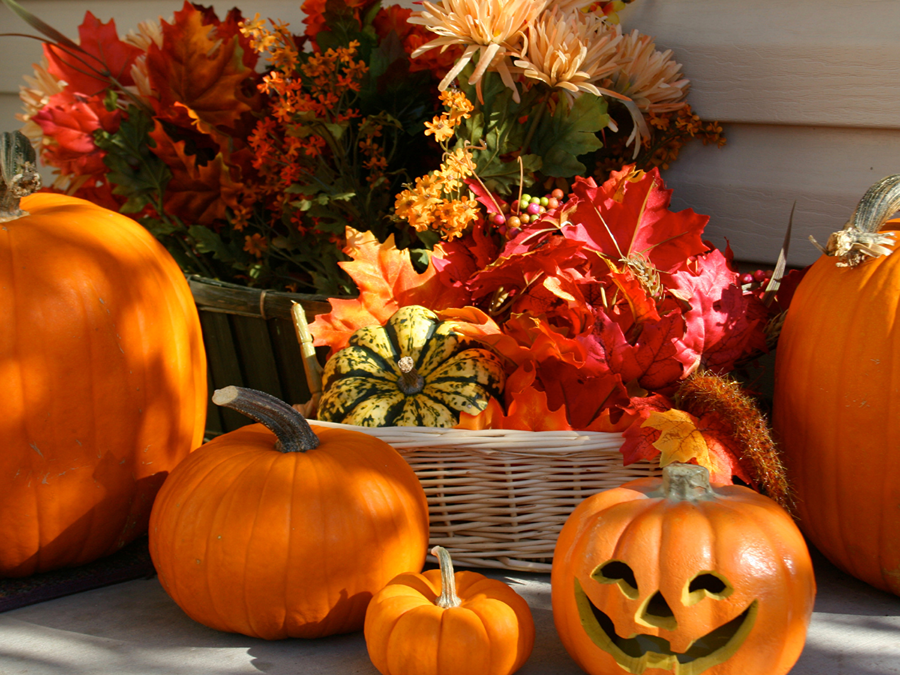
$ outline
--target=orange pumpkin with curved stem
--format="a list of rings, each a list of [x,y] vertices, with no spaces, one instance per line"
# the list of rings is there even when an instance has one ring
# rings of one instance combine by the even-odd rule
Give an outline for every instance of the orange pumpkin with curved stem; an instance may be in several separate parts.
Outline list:
[[[393,447],[375,437],[350,430],[309,425],[295,409],[267,394],[233,386],[215,392],[213,402],[239,411],[261,422],[217,437],[189,455],[169,476],[159,493],[150,520],[150,553],[164,589],[191,618],[215,629],[269,639],[293,637],[312,638],[361,629],[370,598],[399,573],[422,569],[428,541],[428,516],[425,492],[411,468]]]
[[[523,665],[532,652],[535,635],[533,619],[526,601],[504,582],[470,571],[454,572],[450,555],[444,547],[434,547],[431,553],[438,558],[440,569],[398,576],[374,597],[366,617],[364,631],[368,652],[373,663],[382,675],[511,675]]]
[[[88,202],[58,194],[38,193],[20,198],[28,181],[38,179],[29,164],[34,150],[20,133],[0,135],[0,322],[0,380],[3,386],[4,408],[0,424],[0,576],[24,576],[61,567],[79,565],[112,553],[145,532],[153,500],[168,472],[202,440],[206,414],[206,363],[197,309],[184,275],[167,251],[136,221]]]
[[[797,499],[798,523],[813,545],[839,568],[877,588],[900,595],[900,451],[896,422],[900,417],[900,400],[898,396],[900,335],[897,307],[900,296],[900,255],[896,250],[900,221],[885,222],[900,209],[900,175],[892,175],[873,185],[862,198],[846,228],[830,236],[825,254],[810,267],[794,293],[778,342],[775,375],[773,425]]]
[[[787,512],[767,497],[741,486],[710,487],[707,468],[675,463],[664,468],[662,478],[640,479],[590,497],[575,509],[562,529],[555,551],[551,577],[552,603],[555,623],[562,642],[577,663],[589,674],[642,673],[688,675],[783,675],[791,669],[802,651],[815,597],[815,584],[810,557],[802,536]]]

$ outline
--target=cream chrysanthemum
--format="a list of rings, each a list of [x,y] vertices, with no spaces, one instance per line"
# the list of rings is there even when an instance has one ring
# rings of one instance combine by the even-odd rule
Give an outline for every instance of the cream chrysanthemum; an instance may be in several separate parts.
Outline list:
[[[634,130],[626,143],[635,143],[635,157],[639,149],[638,135],[643,140],[651,136],[643,115],[650,112],[661,113],[676,111],[684,106],[690,83],[681,72],[681,65],[673,60],[671,50],[658,51],[651,37],[634,30],[618,44],[618,58],[622,65],[618,71],[607,81],[610,88],[630,98],[631,102],[626,104],[634,121]]]
[[[151,21],[141,21],[137,27],[137,32],[131,30],[122,40],[146,52],[137,58],[133,64],[130,74],[135,83],[134,89],[141,98],[148,99],[157,96],[150,83],[146,63],[146,53],[152,44],[161,49],[163,45],[163,38],[161,25],[157,22]],[[169,23],[174,23],[174,19],[170,19]]]
[[[619,69],[617,46],[622,39],[619,28],[610,26],[598,17],[578,11],[562,12],[554,10],[543,14],[535,23],[528,26],[522,48],[516,55],[514,64],[526,77],[539,80],[551,87],[563,89],[571,98],[582,92],[589,92],[596,96],[607,95],[622,99],[627,98],[616,92],[593,84],[610,76]]]
[[[51,97],[62,92],[66,86],[65,82],[59,80],[48,72],[46,58],[41,65],[34,64],[34,76],[24,76],[27,86],[20,86],[20,98],[24,105],[24,112],[16,115],[17,119],[25,123],[21,129],[22,133],[34,143],[43,141],[43,130],[31,118],[47,105]]]
[[[408,22],[422,25],[439,36],[418,48],[412,54],[413,58],[433,48],[454,45],[464,45],[466,50],[438,86],[441,91],[445,90],[477,53],[479,62],[468,82],[480,87],[480,80],[489,67],[498,72],[506,85],[513,90],[515,101],[520,98],[509,68],[508,55],[519,48],[526,26],[538,17],[548,4],[549,0],[441,0],[439,6],[423,0],[424,10],[414,12]]]

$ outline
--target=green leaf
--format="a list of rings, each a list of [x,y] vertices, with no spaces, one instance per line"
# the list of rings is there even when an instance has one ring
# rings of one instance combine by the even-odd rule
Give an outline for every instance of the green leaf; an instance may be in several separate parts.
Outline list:
[[[607,104],[603,98],[583,93],[571,107],[563,103],[566,99],[562,97],[552,117],[541,121],[531,144],[531,150],[543,158],[542,173],[552,177],[570,177],[584,173],[586,167],[576,158],[602,148],[602,143],[596,133],[608,126]]]
[[[225,244],[219,234],[204,226],[198,225],[193,225],[188,228],[188,234],[193,240],[198,251],[202,253],[212,253],[214,257],[224,262],[229,263],[233,262],[237,259],[233,251]]]
[[[149,133],[153,127],[153,122],[147,114],[134,106],[130,106],[117,132],[110,133],[100,129],[95,133],[95,142],[99,148],[105,151],[104,163],[109,169],[107,178],[115,194],[126,195],[128,199],[122,211],[126,213],[140,212],[145,205],[154,203],[159,199],[171,177],[171,172],[162,161],[151,152]]]
[[[179,226],[172,221],[150,217],[141,219],[141,223],[154,237],[163,238],[180,230]]]

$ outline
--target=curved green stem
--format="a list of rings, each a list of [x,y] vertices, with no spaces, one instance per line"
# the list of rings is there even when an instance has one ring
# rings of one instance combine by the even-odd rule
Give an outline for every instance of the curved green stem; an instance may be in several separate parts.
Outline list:
[[[318,447],[319,440],[304,417],[295,409],[276,397],[261,391],[235,386],[229,386],[215,391],[212,397],[212,403],[235,410],[261,423],[277,436],[276,449],[281,452],[304,452]]]
[[[431,549],[431,554],[437,557],[441,574],[441,593],[435,601],[436,606],[446,609],[460,606],[462,602],[456,593],[456,588],[455,575],[451,558],[449,552],[444,548],[440,546],[436,546]]]

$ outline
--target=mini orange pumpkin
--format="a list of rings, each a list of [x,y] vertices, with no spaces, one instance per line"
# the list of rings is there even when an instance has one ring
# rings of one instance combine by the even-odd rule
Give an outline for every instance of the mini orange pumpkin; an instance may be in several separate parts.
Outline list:
[[[511,675],[525,663],[533,648],[535,633],[532,615],[526,601],[505,583],[472,571],[454,572],[451,557],[446,549],[436,546],[431,551],[439,560],[439,570],[429,570],[421,574],[403,574],[393,580],[373,598],[366,616],[364,631],[368,652],[373,663],[382,675]]]
[[[214,393],[213,402],[239,411],[261,422],[224,434],[203,445],[175,468],[160,491],[150,519],[150,553],[164,589],[191,618],[212,628],[262,638],[317,637],[361,629],[370,598],[399,573],[422,569],[429,536],[425,493],[413,470],[391,446],[372,436],[347,429],[310,426],[296,410],[266,393],[228,386]]]
[[[43,192],[18,199],[38,178],[33,169],[34,152],[28,140],[18,134],[0,134],[0,379],[5,403],[0,424],[0,576],[24,576],[61,567],[79,565],[114,552],[146,531],[152,503],[168,472],[202,440],[206,413],[206,362],[197,310],[185,276],[167,251],[139,224],[127,217],[77,198]]]
[[[810,557],[802,536],[787,512],[768,498],[742,486],[710,487],[708,469],[695,465],[675,464],[665,467],[662,478],[640,479],[590,497],[574,510],[560,534],[555,551],[551,579],[553,616],[563,645],[582,668],[592,675],[653,672],[680,675],[783,675],[791,669],[802,651],[815,597],[815,584]]]

